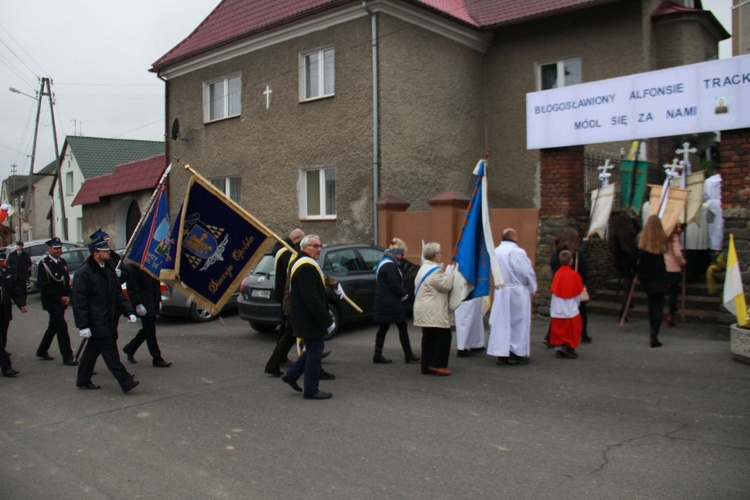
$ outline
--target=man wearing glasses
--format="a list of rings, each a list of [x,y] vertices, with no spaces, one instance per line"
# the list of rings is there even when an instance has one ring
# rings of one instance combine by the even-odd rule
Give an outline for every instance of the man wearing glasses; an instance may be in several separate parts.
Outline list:
[[[327,306],[324,275],[317,263],[322,247],[320,238],[316,235],[306,235],[300,243],[301,253],[294,263],[289,273],[292,329],[295,335],[304,340],[306,350],[297,360],[280,378],[298,392],[303,392],[304,399],[328,399],[332,397],[331,393],[320,391],[319,386],[322,354],[324,349],[324,336],[335,329],[335,324],[329,315]],[[304,373],[304,391],[296,382]]]

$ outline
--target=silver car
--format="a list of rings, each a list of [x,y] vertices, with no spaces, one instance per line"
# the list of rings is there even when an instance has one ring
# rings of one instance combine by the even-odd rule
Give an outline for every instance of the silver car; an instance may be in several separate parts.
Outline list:
[[[216,317],[181,293],[176,288],[170,291],[168,286],[162,282],[161,287],[162,293],[161,297],[162,301],[161,314],[166,316],[185,317],[194,322],[206,322],[215,319]],[[237,298],[238,292],[235,292],[222,310],[222,314],[226,312],[237,310]]]

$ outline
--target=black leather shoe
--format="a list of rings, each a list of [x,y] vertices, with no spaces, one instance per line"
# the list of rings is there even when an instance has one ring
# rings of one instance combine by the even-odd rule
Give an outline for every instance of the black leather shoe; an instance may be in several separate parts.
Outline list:
[[[416,363],[420,361],[420,357],[417,356],[412,353],[413,354],[406,355],[405,358],[405,363],[409,364],[414,363]]]
[[[501,365],[515,365],[517,364],[516,360],[509,357],[498,357],[498,364]]]
[[[329,399],[333,396],[331,395],[333,394],[320,391],[318,391],[318,392],[312,395],[306,395],[308,394],[303,395],[304,400],[305,399],[313,399],[318,400]]]
[[[528,357],[525,357],[519,356],[513,353],[510,353],[510,359],[517,365],[526,365],[530,364],[530,361]]]
[[[78,366],[80,362],[74,359],[70,359],[72,360],[67,360],[63,362],[63,365],[70,366]]]
[[[2,373],[2,376],[4,377],[13,378],[11,377],[16,377],[20,372],[11,368]]]
[[[124,393],[128,393],[133,389],[139,385],[139,381],[133,380],[130,383],[123,387],[122,386],[122,390]]]
[[[264,369],[264,372],[267,376],[274,377],[278,378],[282,376],[283,373],[279,370],[275,371]]]
[[[325,371],[321,369],[319,377],[319,380],[335,380],[336,376],[335,375]]]
[[[657,340],[651,340],[650,343],[650,347],[653,348],[657,348],[662,346],[662,344]]]
[[[172,364],[171,362],[167,362],[164,360],[161,360],[157,361],[153,361],[153,366],[156,367],[167,368],[171,366]]]
[[[470,350],[459,350],[461,349],[457,350],[457,357],[469,357],[474,356],[474,353]]]
[[[588,336],[583,336],[580,341],[580,343],[584,344],[588,344],[592,343],[592,338]]]
[[[127,360],[129,363],[133,364],[137,364],[137,360],[134,358],[133,354],[126,350],[126,348],[123,348],[123,352],[126,354]]]
[[[88,383],[76,386],[80,389],[95,390],[101,389],[100,388],[100,386],[92,383],[93,382],[88,382]]]
[[[285,374],[282,374],[280,378],[285,383],[291,387],[291,388],[297,392],[302,392],[303,390],[298,384],[296,380],[289,379]]]
[[[392,363],[392,360],[388,359],[381,355],[374,355],[373,358],[373,363],[376,364],[385,364]]]
[[[36,356],[41,359],[44,360],[48,361],[50,360],[54,360],[54,357],[49,356],[47,353],[41,353],[43,354],[37,353]]]

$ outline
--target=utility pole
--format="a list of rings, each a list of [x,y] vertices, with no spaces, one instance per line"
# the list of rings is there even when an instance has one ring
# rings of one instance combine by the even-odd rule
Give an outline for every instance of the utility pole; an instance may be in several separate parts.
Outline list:
[[[24,213],[28,224],[31,224],[29,213],[31,202],[31,196],[34,174],[35,157],[39,127],[39,120],[42,102],[42,98],[46,95],[49,99],[50,113],[54,143],[57,175],[60,200],[60,213],[63,239],[68,239],[68,234],[67,221],[65,213],[65,203],[61,173],[61,166],[56,131],[53,103],[53,95],[51,89],[51,82],[49,78],[41,78],[40,89],[37,96],[37,109],[35,127],[32,150],[30,171],[28,179],[27,190]]]

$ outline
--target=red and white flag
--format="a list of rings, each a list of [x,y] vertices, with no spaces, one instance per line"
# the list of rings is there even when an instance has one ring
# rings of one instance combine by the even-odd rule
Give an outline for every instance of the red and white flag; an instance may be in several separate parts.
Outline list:
[[[1,204],[0,205],[0,223],[2,223],[7,217],[11,216],[15,213],[15,209],[9,204],[5,203]]]

